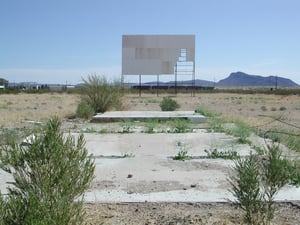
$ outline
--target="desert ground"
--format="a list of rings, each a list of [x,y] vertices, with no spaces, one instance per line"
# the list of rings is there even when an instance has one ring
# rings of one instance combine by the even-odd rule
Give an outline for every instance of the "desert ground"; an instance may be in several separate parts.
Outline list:
[[[220,113],[229,119],[240,119],[254,127],[259,127],[267,129],[278,125],[278,121],[274,121],[274,117],[280,118],[295,125],[300,125],[300,99],[298,95],[285,95],[247,94],[215,93],[201,93],[192,98],[190,94],[180,94],[173,96],[180,104],[180,110],[194,110],[201,107],[209,111]],[[63,119],[74,116],[78,102],[80,101],[80,96],[75,94],[58,94],[60,93],[30,94],[22,93],[17,95],[9,94],[4,94],[0,95],[0,110],[1,114],[0,123],[3,126],[15,126],[29,120],[38,121],[45,121],[51,116],[55,115]],[[123,110],[160,110],[159,103],[165,95],[156,96],[156,94],[144,94],[140,97],[136,94],[127,94],[123,100]],[[279,124],[281,127],[283,124]]]
[[[86,224],[216,224],[243,224],[241,211],[233,204],[226,202],[158,202],[108,202],[86,203],[85,206],[87,210]],[[278,129],[291,132],[299,132],[298,127],[300,127],[300,97],[297,95],[280,96],[282,95],[252,94],[204,93],[198,93],[193,97],[189,94],[181,94],[171,96],[180,104],[180,110],[195,110],[200,107],[208,111],[218,113],[229,122],[232,121],[240,120],[257,129],[264,131],[271,129]],[[76,108],[81,96],[76,94],[56,93],[34,94],[21,93],[16,95],[10,94],[4,94],[0,95],[0,122],[1,128],[28,128],[36,124],[42,123],[53,116],[57,116],[63,120],[63,129],[68,132],[74,132],[97,126],[99,126],[74,117]],[[123,99],[123,110],[134,111],[140,110],[143,111],[156,110],[160,111],[159,103],[165,95],[156,96],[156,94],[144,94],[140,97],[136,94],[127,94]],[[299,201],[278,202],[274,224],[300,224],[300,218],[299,214],[300,210]],[[117,129],[123,124],[113,123],[107,123],[102,126]],[[209,124],[199,124],[194,126],[198,129],[206,129]],[[148,189],[145,185],[143,189]]]

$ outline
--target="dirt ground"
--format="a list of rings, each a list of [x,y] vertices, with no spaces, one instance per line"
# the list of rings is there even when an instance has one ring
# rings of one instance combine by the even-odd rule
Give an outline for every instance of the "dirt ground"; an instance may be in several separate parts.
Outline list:
[[[296,126],[300,127],[300,96],[294,95],[283,96],[279,95],[253,94],[201,93],[192,98],[190,94],[180,94],[172,97],[178,101],[180,105],[179,110],[194,110],[200,107],[210,111],[220,113],[229,119],[240,119],[255,127],[261,127],[265,129],[276,126],[281,126],[285,125],[277,122],[274,118],[279,118]],[[55,115],[61,118],[72,117],[75,113],[77,105],[80,100],[80,96],[75,94],[61,94],[57,93],[33,94],[20,93],[16,95],[10,94],[4,94],[0,95],[0,114],[1,112],[0,123],[1,126],[16,126],[26,121],[45,121],[51,116]],[[144,94],[140,97],[136,94],[125,95],[123,102],[123,110],[160,110],[159,104],[163,97],[168,96],[162,94],[158,97],[154,94]]]
[[[146,202],[144,203],[101,203],[85,204],[87,211],[86,224],[170,224],[223,224],[242,224],[242,214],[235,206],[229,203],[165,203],[161,202],[153,203]],[[296,95],[285,96],[275,95],[253,94],[232,94],[218,93],[216,94],[196,94],[195,98],[187,94],[179,94],[173,97],[178,101],[181,106],[179,110],[194,110],[200,107],[210,111],[220,113],[229,120],[234,120],[239,119],[254,127],[264,130],[279,128],[288,130],[293,129],[287,123],[300,128],[300,97]],[[63,126],[66,130],[77,129],[86,126],[87,122],[79,120],[71,120],[66,118],[73,118],[77,105],[80,100],[80,96],[73,94],[60,94],[56,93],[50,94],[28,94],[23,93],[16,95],[0,95],[0,127],[23,127],[34,122],[44,122],[52,116],[56,115],[63,120]],[[124,96],[123,106],[124,110],[160,110],[159,103],[165,95],[161,95],[158,97],[154,94],[142,94],[142,98],[135,94]],[[300,208],[297,202],[292,203],[286,202],[277,205],[276,216],[272,224],[300,224]]]
[[[170,203],[149,203],[116,203],[86,204],[87,214],[86,225],[94,225],[98,224],[109,225],[230,225],[243,224],[243,214],[235,205],[228,203],[180,203],[176,202]],[[272,225],[296,225],[300,224],[299,214],[300,210],[299,204],[293,203],[280,203],[276,205],[275,219],[274,217]]]

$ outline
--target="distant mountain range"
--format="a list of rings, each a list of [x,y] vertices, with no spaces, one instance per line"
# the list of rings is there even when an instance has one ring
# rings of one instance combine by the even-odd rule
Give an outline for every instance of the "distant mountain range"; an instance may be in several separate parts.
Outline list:
[[[195,86],[208,87],[215,87],[213,86],[220,87],[276,87],[274,86],[281,87],[299,87],[298,84],[289,79],[277,76],[272,76],[250,75],[243,72],[232,72],[227,78],[223,79],[218,82],[214,82],[205,80],[195,79]],[[186,80],[184,81],[178,81],[177,84],[179,86],[193,86],[193,80]],[[175,82],[174,81],[164,82],[159,81],[159,86],[174,86]],[[155,81],[151,82],[146,82],[141,85],[145,86],[156,86],[158,82]],[[139,85],[137,84],[130,84],[133,85]]]
[[[214,86],[215,82],[197,79],[195,81],[195,86],[211,87]],[[180,86],[191,86],[193,85],[193,81],[191,80],[187,80],[183,81],[177,81],[177,85]],[[173,86],[175,85],[175,81],[161,82],[160,80],[159,85],[160,86]],[[147,82],[143,83],[143,85],[148,86],[156,86],[157,84],[157,82],[155,81],[151,82]],[[135,85],[137,85],[136,83]]]
[[[281,77],[275,76],[269,76],[251,75],[241,72],[235,72],[230,74],[227,78],[220,80],[216,85],[216,86],[223,87],[249,87],[253,86],[260,87],[272,87],[276,86],[281,87],[295,87],[299,86],[298,84],[289,79]]]
[[[250,75],[243,72],[232,72],[228,77],[217,82],[210,81],[198,79],[195,80],[195,86],[198,87],[277,87],[299,87],[298,84],[289,79],[277,76],[272,76]],[[6,86],[10,87],[21,86],[34,86],[41,85],[35,82],[31,82],[11,83],[4,79],[0,77],[0,86]],[[193,86],[193,80],[186,80],[184,81],[178,81],[177,84],[179,86]],[[175,86],[175,81],[171,81],[165,82],[160,81],[158,86]],[[157,81],[152,82],[147,82],[141,84],[144,86],[157,86]],[[126,83],[127,86],[138,86],[138,83]],[[64,86],[66,85],[54,84],[52,85],[46,85],[49,86]],[[84,84],[78,84],[74,87],[79,87]]]

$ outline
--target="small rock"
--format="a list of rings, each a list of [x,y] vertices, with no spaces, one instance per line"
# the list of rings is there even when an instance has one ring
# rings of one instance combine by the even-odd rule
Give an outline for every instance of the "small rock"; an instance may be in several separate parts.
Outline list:
[[[128,174],[127,178],[132,178],[134,176],[132,174]]]
[[[191,184],[190,187],[192,188],[196,188],[197,185],[195,184]]]

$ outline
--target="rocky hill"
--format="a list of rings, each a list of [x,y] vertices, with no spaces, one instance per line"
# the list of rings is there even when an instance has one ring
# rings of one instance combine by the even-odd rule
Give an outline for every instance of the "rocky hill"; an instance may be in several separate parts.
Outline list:
[[[261,87],[276,87],[274,86],[283,87],[295,87],[299,86],[298,84],[289,79],[281,77],[273,76],[269,76],[251,75],[241,72],[235,72],[230,74],[227,78],[220,80],[216,85],[220,87],[248,87],[252,86]]]

